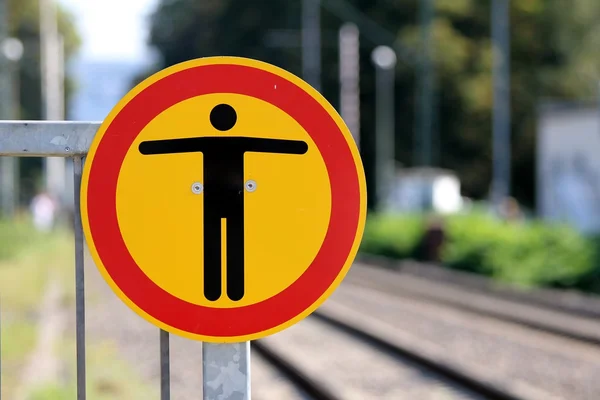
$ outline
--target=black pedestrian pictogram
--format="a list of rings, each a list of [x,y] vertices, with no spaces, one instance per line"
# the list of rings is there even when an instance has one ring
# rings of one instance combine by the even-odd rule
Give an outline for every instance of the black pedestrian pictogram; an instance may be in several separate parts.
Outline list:
[[[204,295],[210,301],[218,300],[221,296],[221,220],[226,219],[226,256],[227,296],[234,301],[242,300],[245,292],[244,244],[244,154],[248,152],[287,154],[301,155],[307,153],[308,145],[304,141],[236,136],[205,136],[199,137],[144,141],[139,146],[139,151],[145,155],[170,154],[196,152],[203,152],[204,166]],[[227,104],[219,104],[213,108],[210,114],[211,126],[220,131],[227,131],[233,128],[237,121],[237,114],[233,107]]]

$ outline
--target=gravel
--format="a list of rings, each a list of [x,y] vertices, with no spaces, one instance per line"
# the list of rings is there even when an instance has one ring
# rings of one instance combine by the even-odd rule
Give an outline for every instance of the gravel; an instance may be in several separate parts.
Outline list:
[[[148,323],[131,310],[115,295],[99,273],[91,261],[86,260],[86,322],[87,342],[92,345],[99,342],[110,341],[116,345],[121,358],[128,362],[139,376],[154,389],[158,397],[160,387],[159,340],[159,329]],[[196,394],[202,393],[202,369],[201,344],[175,335],[170,335],[171,385],[172,399],[202,398]]]
[[[294,386],[280,373],[272,367],[261,357],[253,351],[252,356],[251,382],[252,380],[252,400],[309,400],[312,398],[303,393]]]
[[[120,358],[126,361],[140,377],[156,394],[155,398],[159,398],[160,382],[159,351],[159,330],[144,320],[127,307],[112,291],[101,276],[88,255],[86,259],[86,321],[87,343],[91,344],[109,341],[116,345]],[[170,334],[171,385],[171,398],[175,400],[202,399],[202,343],[175,336]],[[253,353],[251,375],[253,400],[301,400],[306,398],[293,387],[288,381],[261,358]]]
[[[558,338],[514,325],[490,320],[444,306],[425,303],[413,299],[387,295],[353,285],[343,284],[328,301],[337,302],[356,311],[376,318],[402,331],[413,335],[423,341],[434,343],[443,347],[448,354],[454,355],[455,361],[461,365],[492,370],[495,374],[511,384],[522,383],[542,389],[561,398],[573,400],[597,400],[600,396],[600,352],[597,347],[581,345],[562,338]]]
[[[539,387],[563,398],[573,400],[597,400],[600,396],[600,350],[591,348],[587,351],[572,351],[566,340],[555,342],[532,331],[528,331],[529,338],[525,340],[524,328],[516,328],[510,324],[494,322],[493,329],[482,329],[483,319],[448,307],[408,301],[344,283],[328,301],[338,302],[386,322],[396,328],[442,346],[462,364],[491,369],[508,381],[525,383]],[[343,399],[476,399],[435,375],[403,360],[375,351],[371,347],[319,321],[309,318],[288,329],[264,340],[266,344],[283,351],[309,373],[331,384]],[[159,393],[159,331],[124,305],[110,289],[88,258],[86,265],[87,336],[89,344],[109,340],[116,344],[120,356],[130,364],[145,382]],[[201,343],[171,335],[171,386],[173,399],[202,398],[202,368]],[[293,400],[307,398],[254,352],[252,362],[252,397],[258,400],[285,399]]]

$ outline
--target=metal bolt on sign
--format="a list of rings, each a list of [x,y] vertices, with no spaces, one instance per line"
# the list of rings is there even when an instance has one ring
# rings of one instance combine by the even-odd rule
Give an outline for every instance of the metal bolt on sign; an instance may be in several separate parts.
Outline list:
[[[366,215],[366,185],[362,163],[354,138],[333,107],[310,85],[284,70],[264,62],[236,57],[209,57],[184,62],[143,81],[115,105],[111,117],[102,122],[0,121],[0,156],[71,157],[74,161],[75,219],[77,400],[86,399],[84,271],[83,265],[84,237],[97,268],[115,293],[139,315],[159,329],[161,385],[161,400],[170,400],[170,333],[203,342],[203,400],[250,399],[250,342],[288,328],[316,309],[339,286],[338,276],[346,274],[356,255],[356,250],[363,234]],[[178,190],[181,182],[201,170],[203,183],[191,181],[191,193],[203,195],[203,268],[199,268],[195,251],[187,260],[174,259],[169,268],[156,268],[155,263],[170,256],[175,246],[198,246],[197,224],[186,224],[198,203],[189,201],[189,193]],[[283,263],[304,278],[275,278],[259,286],[244,278],[249,273],[269,274]],[[301,260],[289,260],[287,247],[300,245],[314,253],[308,266]],[[270,189],[253,195],[247,208],[237,186],[254,193],[263,176]],[[326,242],[314,230],[327,225],[333,240]],[[244,248],[258,248],[259,257],[244,254]],[[154,117],[168,108],[168,122]],[[154,222],[140,231],[139,218]],[[258,179],[243,181],[246,168]],[[305,205],[308,201],[317,212],[307,214]],[[272,117],[281,122],[275,126],[263,122]],[[167,214],[160,208],[167,202],[172,206]],[[244,238],[246,228],[259,233]],[[226,282],[221,282],[222,268],[226,269]],[[133,240],[141,233],[149,240]],[[117,190],[117,183],[132,190]],[[148,276],[143,271],[158,271]],[[201,273],[203,279],[191,279]],[[247,219],[245,212],[255,213]]]
[[[192,192],[195,194],[201,194],[203,190],[203,186],[201,183],[197,182],[194,182],[192,186]]]
[[[253,180],[248,180],[247,182],[246,180],[245,187],[246,191],[250,192],[254,192],[256,190],[257,186],[256,182]]]

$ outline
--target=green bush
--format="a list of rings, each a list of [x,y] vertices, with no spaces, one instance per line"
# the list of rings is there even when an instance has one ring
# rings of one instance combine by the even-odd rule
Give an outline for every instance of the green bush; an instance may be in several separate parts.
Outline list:
[[[442,253],[442,263],[447,267],[489,276],[501,281],[524,286],[540,286],[573,287],[588,289],[600,288],[600,271],[597,267],[600,260],[596,244],[600,242],[583,237],[570,227],[557,224],[549,224],[538,221],[512,222],[505,222],[485,213],[475,213],[452,215],[444,218],[446,240]],[[377,215],[368,217],[361,252],[400,259],[418,258],[420,243],[426,228],[426,215]]]
[[[499,280],[527,286],[537,285],[544,286],[573,286],[579,277],[594,269],[595,259],[595,250],[591,242],[569,227],[555,224],[546,224],[538,221],[524,223],[504,222],[485,214],[455,216],[447,219],[447,242],[444,249],[443,262],[450,267],[479,273],[491,276]]]
[[[400,259],[415,257],[418,245],[422,235],[423,229],[423,222],[420,216],[416,215],[387,215],[369,215],[367,221],[361,245],[361,251],[365,253]]]
[[[600,293],[600,237],[589,237],[588,241],[594,250],[594,254],[593,267],[586,269],[586,272],[582,274],[575,279],[567,283],[563,282],[557,282],[552,286],[561,287],[571,287],[590,292]]]

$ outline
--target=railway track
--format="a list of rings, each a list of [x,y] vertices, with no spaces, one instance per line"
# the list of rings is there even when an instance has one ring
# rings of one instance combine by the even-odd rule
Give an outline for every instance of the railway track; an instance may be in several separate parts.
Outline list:
[[[252,343],[252,350],[255,352],[273,367],[282,374],[301,392],[310,399],[317,400],[336,400],[340,398],[333,393],[330,388],[313,379],[305,372],[288,359],[282,354],[261,341],[256,341]]]
[[[509,392],[479,380],[463,372],[434,361],[413,351],[369,333],[327,315],[315,312],[313,317],[340,330],[345,333],[359,340],[372,346],[374,352],[383,352],[394,355],[400,359],[410,362],[414,368],[429,371],[440,378],[448,381],[453,386],[471,395],[463,397],[458,396],[454,397],[445,396],[444,398],[474,398],[496,400],[516,400],[520,399]],[[253,350],[287,378],[300,391],[306,394],[306,398],[316,400],[346,400],[343,396],[322,381],[315,379],[312,373],[296,365],[293,358],[288,356],[285,352],[268,344],[263,340],[253,342]],[[380,397],[388,399],[392,397]],[[374,399],[377,397],[368,397]]]
[[[492,399],[515,399],[489,388],[479,387],[446,373],[424,361],[402,352],[393,352],[382,342],[373,337],[365,338],[365,332],[358,332],[330,320],[319,318],[309,318],[292,328],[272,337],[253,342],[254,353],[266,360],[301,391],[306,394],[305,399],[331,400],[396,399],[467,399],[471,400]]]
[[[471,313],[517,324],[546,333],[550,333],[578,341],[600,346],[600,304],[597,299],[590,299],[589,303],[596,302],[596,309],[587,304],[583,308],[572,304],[567,306],[564,301],[559,301],[561,294],[556,293],[557,306],[553,309],[551,294],[546,292],[542,301],[539,296],[515,292],[508,289],[493,289],[481,283],[454,278],[451,283],[444,282],[441,277],[449,277],[453,273],[447,272],[443,275],[438,269],[432,278],[432,272],[422,271],[430,267],[422,267],[420,275],[414,267],[400,275],[391,270],[380,268],[376,265],[356,264],[348,278],[349,282],[400,297],[417,298],[421,300],[450,306]]]
[[[435,282],[453,286],[474,293],[482,293],[489,297],[512,301],[554,311],[558,311],[591,319],[600,319],[600,296],[586,294],[570,290],[559,290],[542,288],[528,289],[519,288],[506,284],[501,284],[488,278],[471,273],[449,269],[441,266],[411,261],[401,261],[378,256],[366,255],[361,255],[355,265],[363,265],[372,268],[379,268],[395,274],[410,277],[420,278],[429,282]]]
[[[359,265],[355,265],[337,293],[308,318],[328,326],[351,339],[356,346],[369,347],[372,352],[391,357],[399,364],[410,364],[412,368],[432,374],[452,387],[475,398],[490,399],[556,400],[565,398],[583,400],[600,398],[600,386],[593,383],[600,369],[600,325],[592,318],[588,309],[581,313],[569,312],[561,308],[554,310],[546,303],[518,301],[513,297],[502,295],[487,296],[478,288],[464,288],[455,282],[447,285],[438,280]],[[499,337],[514,348],[505,351],[507,360],[494,364],[494,357],[486,364],[471,355],[452,349],[456,343],[445,344],[430,334],[431,328],[409,333],[411,324],[398,323],[394,318],[405,319],[411,311],[418,310],[416,317],[438,318],[446,324],[466,325],[465,341],[472,342],[474,347],[484,347],[473,338],[488,335],[497,341]],[[326,380],[309,365],[300,366],[296,357],[287,354],[286,346],[274,346],[266,339],[254,343],[254,349],[312,399],[347,399],[336,389],[336,383]],[[559,368],[576,367],[583,383],[572,381],[567,377],[557,380],[544,369],[553,369],[554,364]],[[530,366],[521,365],[521,371],[513,374],[502,370],[519,369],[519,364],[527,364],[529,358],[536,361]],[[503,354],[500,348],[495,358],[502,358]],[[579,386],[575,392],[570,393],[571,386]],[[374,399],[395,397],[367,397],[361,398]],[[458,395],[443,398],[463,398]],[[328,352],[325,346],[321,351]]]

